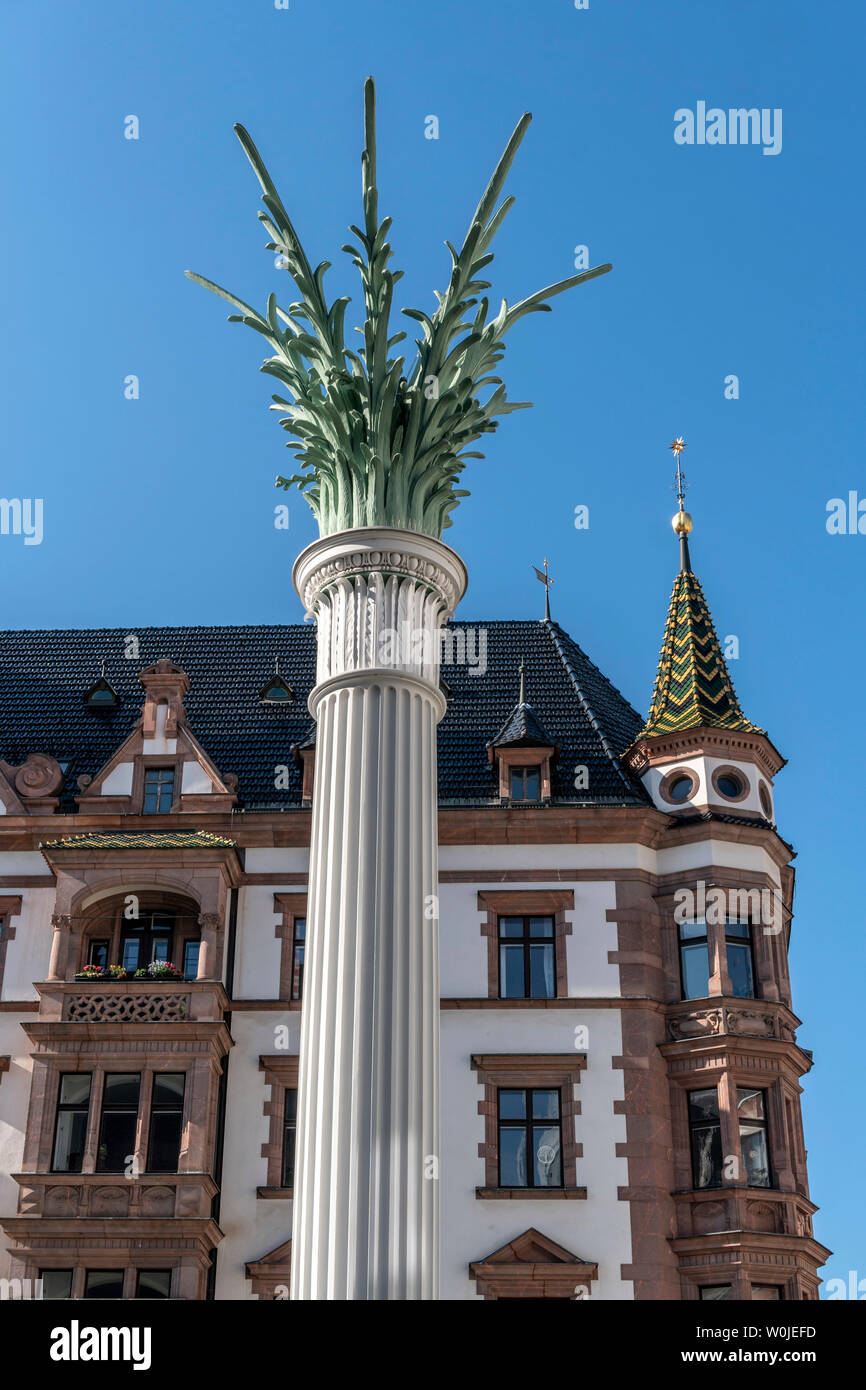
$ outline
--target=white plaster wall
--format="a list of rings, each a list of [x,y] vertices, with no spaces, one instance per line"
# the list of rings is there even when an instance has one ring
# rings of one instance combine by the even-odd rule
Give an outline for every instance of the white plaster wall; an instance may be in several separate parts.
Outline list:
[[[51,924],[51,915],[54,908],[55,891],[53,887],[43,889],[21,888],[22,906],[21,913],[10,920],[16,935],[8,942],[1,997],[3,1001],[23,999],[32,1000],[38,997],[33,982],[45,980],[48,972],[53,931]],[[0,856],[0,873],[4,873],[6,856]],[[4,893],[15,894],[15,887],[9,887]]]
[[[134,764],[130,762],[122,762],[113,768],[103,782],[101,788],[101,795],[115,795],[124,796],[131,795],[132,789]]]
[[[440,933],[440,988],[442,998],[478,998],[487,996],[488,941],[480,932],[486,914],[478,909],[478,892],[500,888],[509,891],[534,891],[571,889],[574,893],[575,908],[565,913],[573,931],[565,938],[568,990],[570,997],[607,997],[620,994],[618,966],[608,963],[608,952],[617,949],[616,924],[607,921],[606,910],[615,907],[615,884],[610,881],[522,881],[510,879],[504,885],[481,881],[474,883],[441,883],[439,893]]]
[[[0,874],[6,878],[7,883],[11,884],[13,875],[31,876],[40,875],[50,878],[50,871],[42,854],[38,851],[6,851],[0,852]],[[7,891],[15,891],[13,888]]]
[[[226,1237],[218,1246],[216,1290],[217,1300],[253,1298],[252,1285],[245,1275],[245,1263],[260,1259],[289,1238],[292,1228],[292,1201],[259,1199],[255,1189],[267,1184],[267,1160],[261,1157],[262,1145],[269,1140],[269,1118],[264,1115],[264,1103],[271,1095],[259,1066],[259,1056],[285,1051],[287,1056],[298,1054],[300,1034],[300,1011],[233,1013],[232,1034],[236,1044],[230,1055],[227,1094],[227,1111],[219,1224]],[[287,1048],[278,1047],[277,1028],[286,1028]]]
[[[476,1287],[468,1272],[469,1263],[481,1260],[533,1226],[584,1260],[599,1263],[592,1297],[625,1301],[633,1297],[633,1284],[620,1279],[621,1264],[631,1262],[630,1205],[617,1199],[617,1186],[628,1184],[627,1160],[616,1157],[615,1144],[626,1140],[625,1117],[613,1114],[613,1100],[623,1098],[623,1073],[612,1069],[611,1059],[622,1051],[620,1010],[447,1010],[442,1013],[441,1030],[443,1131],[441,1160],[442,1242],[441,1298],[452,1300],[477,1299]],[[584,1145],[584,1157],[577,1160],[577,1184],[587,1188],[587,1200],[478,1199],[474,1190],[484,1185],[484,1160],[478,1157],[478,1145],[484,1141],[484,1120],[476,1111],[484,1092],[469,1064],[473,1053],[570,1053],[577,1025],[588,1028],[587,1067],[576,1090],[582,1113],[575,1118],[576,1139]]]
[[[207,794],[213,792],[214,786],[211,778],[203,766],[198,761],[183,763],[182,782],[182,792],[186,794]]]
[[[270,886],[244,886],[239,890],[238,913],[238,927],[236,936],[234,994],[235,999],[265,999],[278,997],[282,941],[275,936],[275,930],[282,917],[273,910],[274,893],[280,890]]]
[[[289,873],[306,873],[309,862],[309,851],[307,847],[297,847],[293,848],[250,848],[246,850],[245,866],[248,873],[273,873],[283,871]],[[281,891],[277,885],[272,891]]]
[[[657,807],[668,813],[677,809],[659,794],[659,787],[664,777],[675,769],[681,768],[692,771],[698,780],[698,788],[688,802],[679,804],[679,809],[695,806],[710,806],[736,815],[745,811],[764,815],[760,801],[758,788],[761,781],[766,782],[772,796],[772,780],[761,772],[753,763],[740,759],[696,755],[688,758],[678,758],[649,768],[642,776],[642,781]],[[749,793],[740,801],[731,801],[719,795],[712,785],[712,775],[718,767],[736,767],[749,784]]]
[[[755,872],[768,873],[777,884],[780,880],[778,865],[761,846],[740,844],[709,838],[657,852],[655,858],[655,871],[660,874],[679,872],[715,865]]]
[[[29,1042],[20,1025],[32,1020],[35,1015],[2,1012],[0,1016],[0,1054],[10,1058],[9,1070],[0,1076],[0,1215],[13,1215],[17,1213],[19,1188],[10,1175],[21,1171],[32,1067]],[[8,1252],[10,1242],[4,1233],[0,1232],[0,1278],[10,1277],[11,1263]],[[13,941],[10,950],[18,943]]]

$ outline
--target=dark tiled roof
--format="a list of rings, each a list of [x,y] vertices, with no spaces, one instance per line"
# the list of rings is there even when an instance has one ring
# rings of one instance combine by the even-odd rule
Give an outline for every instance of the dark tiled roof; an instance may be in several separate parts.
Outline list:
[[[247,809],[300,807],[302,770],[291,755],[291,745],[305,745],[311,732],[307,698],[315,680],[315,631],[311,625],[137,628],[138,656],[127,661],[124,654],[128,630],[0,631],[0,759],[17,766],[32,752],[49,753],[67,766],[62,806],[71,811],[79,774],[95,774],[132,730],[140,715],[144,693],[137,673],[164,656],[187,672],[191,687],[184,700],[191,729],[222,774],[237,774],[239,806]],[[552,796],[555,801],[646,804],[644,789],[624,772],[618,759],[641,729],[641,717],[555,622],[454,623],[453,627],[467,629],[467,652],[474,652],[468,630],[487,633],[486,672],[474,675],[481,665],[443,663],[442,676],[450,691],[447,711],[439,728],[439,794],[442,802],[492,802],[498,784],[486,748],[513,710],[520,660],[525,657],[537,719],[561,751],[552,771]],[[121,697],[117,708],[87,708],[83,697],[98,675],[104,658],[105,676]],[[292,703],[262,704],[258,695],[274,672],[274,657],[296,696]],[[588,790],[574,791],[575,766],[588,767]],[[274,789],[277,766],[289,768],[289,789]]]

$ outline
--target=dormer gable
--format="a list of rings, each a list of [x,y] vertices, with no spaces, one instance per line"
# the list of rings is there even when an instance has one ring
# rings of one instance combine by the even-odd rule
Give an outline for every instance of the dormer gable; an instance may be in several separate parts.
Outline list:
[[[197,740],[188,723],[184,702],[190,683],[186,672],[169,660],[163,658],[141,672],[139,678],[146,694],[141,716],[133,730],[76,799],[81,811],[141,815],[163,815],[180,812],[220,812],[230,809],[236,799],[237,779],[230,774],[223,775]]]

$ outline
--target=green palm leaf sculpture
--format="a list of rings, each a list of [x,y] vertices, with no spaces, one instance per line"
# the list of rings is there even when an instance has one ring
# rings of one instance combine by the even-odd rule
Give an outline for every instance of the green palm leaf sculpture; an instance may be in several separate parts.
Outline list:
[[[363,227],[350,227],[356,242],[344,247],[361,275],[366,316],[361,333],[363,345],[353,352],[343,338],[347,296],[328,304],[323,284],[329,261],[313,268],[254,143],[242,125],[234,128],[261,185],[265,210],[257,213],[301,297],[285,311],[270,294],[264,316],[224,289],[192,271],[189,278],[226,300],[238,310],[228,321],[245,323],[265,337],[273,352],[260,369],[274,377],[289,394],[271,397],[303,471],[277,480],[278,487],[298,486],[313,509],[322,537],[348,528],[370,526],[405,528],[439,538],[460,498],[469,493],[457,487],[466,459],[484,457],[467,446],[496,428],[498,417],[529,405],[507,401],[504,384],[494,371],[504,354],[504,335],[524,314],[550,310],[545,300],[611,270],[609,263],[554,283],[509,308],[506,300],[491,318],[488,281],[479,278],[493,260],[489,245],[515,200],[509,196],[496,206],[510,167],[532,117],[527,112],[518,123],[478,205],[460,251],[447,242],[452,262],[451,280],[432,317],[417,309],[402,310],[421,326],[416,355],[407,372],[405,358],[391,354],[406,333],[388,336],[394,289],[403,272],[389,270],[391,218],[379,219],[376,165],[375,86],[371,77],[365,84],[365,147],[362,155]]]

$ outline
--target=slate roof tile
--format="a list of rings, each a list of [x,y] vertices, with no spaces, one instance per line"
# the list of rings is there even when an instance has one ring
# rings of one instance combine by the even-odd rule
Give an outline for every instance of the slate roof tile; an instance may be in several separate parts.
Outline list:
[[[67,766],[61,808],[73,811],[78,776],[95,774],[130,733],[141,713],[144,693],[137,673],[165,656],[187,672],[191,683],[185,702],[190,728],[221,772],[237,774],[240,807],[296,809],[301,805],[302,773],[291,753],[292,744],[304,746],[311,734],[307,698],[315,682],[315,628],[301,624],[280,626],[153,627],[135,629],[139,655],[132,661],[124,657],[129,629],[0,631],[0,757],[17,766],[32,752],[47,752]],[[645,805],[648,799],[640,783],[625,773],[618,758],[636,737],[644,721],[561,627],[547,620],[452,624],[476,631],[476,654],[481,631],[486,632],[486,664],[443,664],[442,677],[449,691],[447,711],[439,727],[439,797],[444,804],[496,802],[496,775],[488,760],[487,746],[513,711],[521,658],[525,660],[533,709],[541,727],[561,752],[552,771],[553,802]],[[103,658],[106,678],[121,697],[117,708],[87,708],[83,695],[99,675]],[[276,655],[280,670],[295,693],[294,701],[270,705],[260,702],[259,693],[273,674]],[[588,790],[574,791],[575,767],[588,767]],[[288,767],[288,789],[275,790],[276,767]]]

